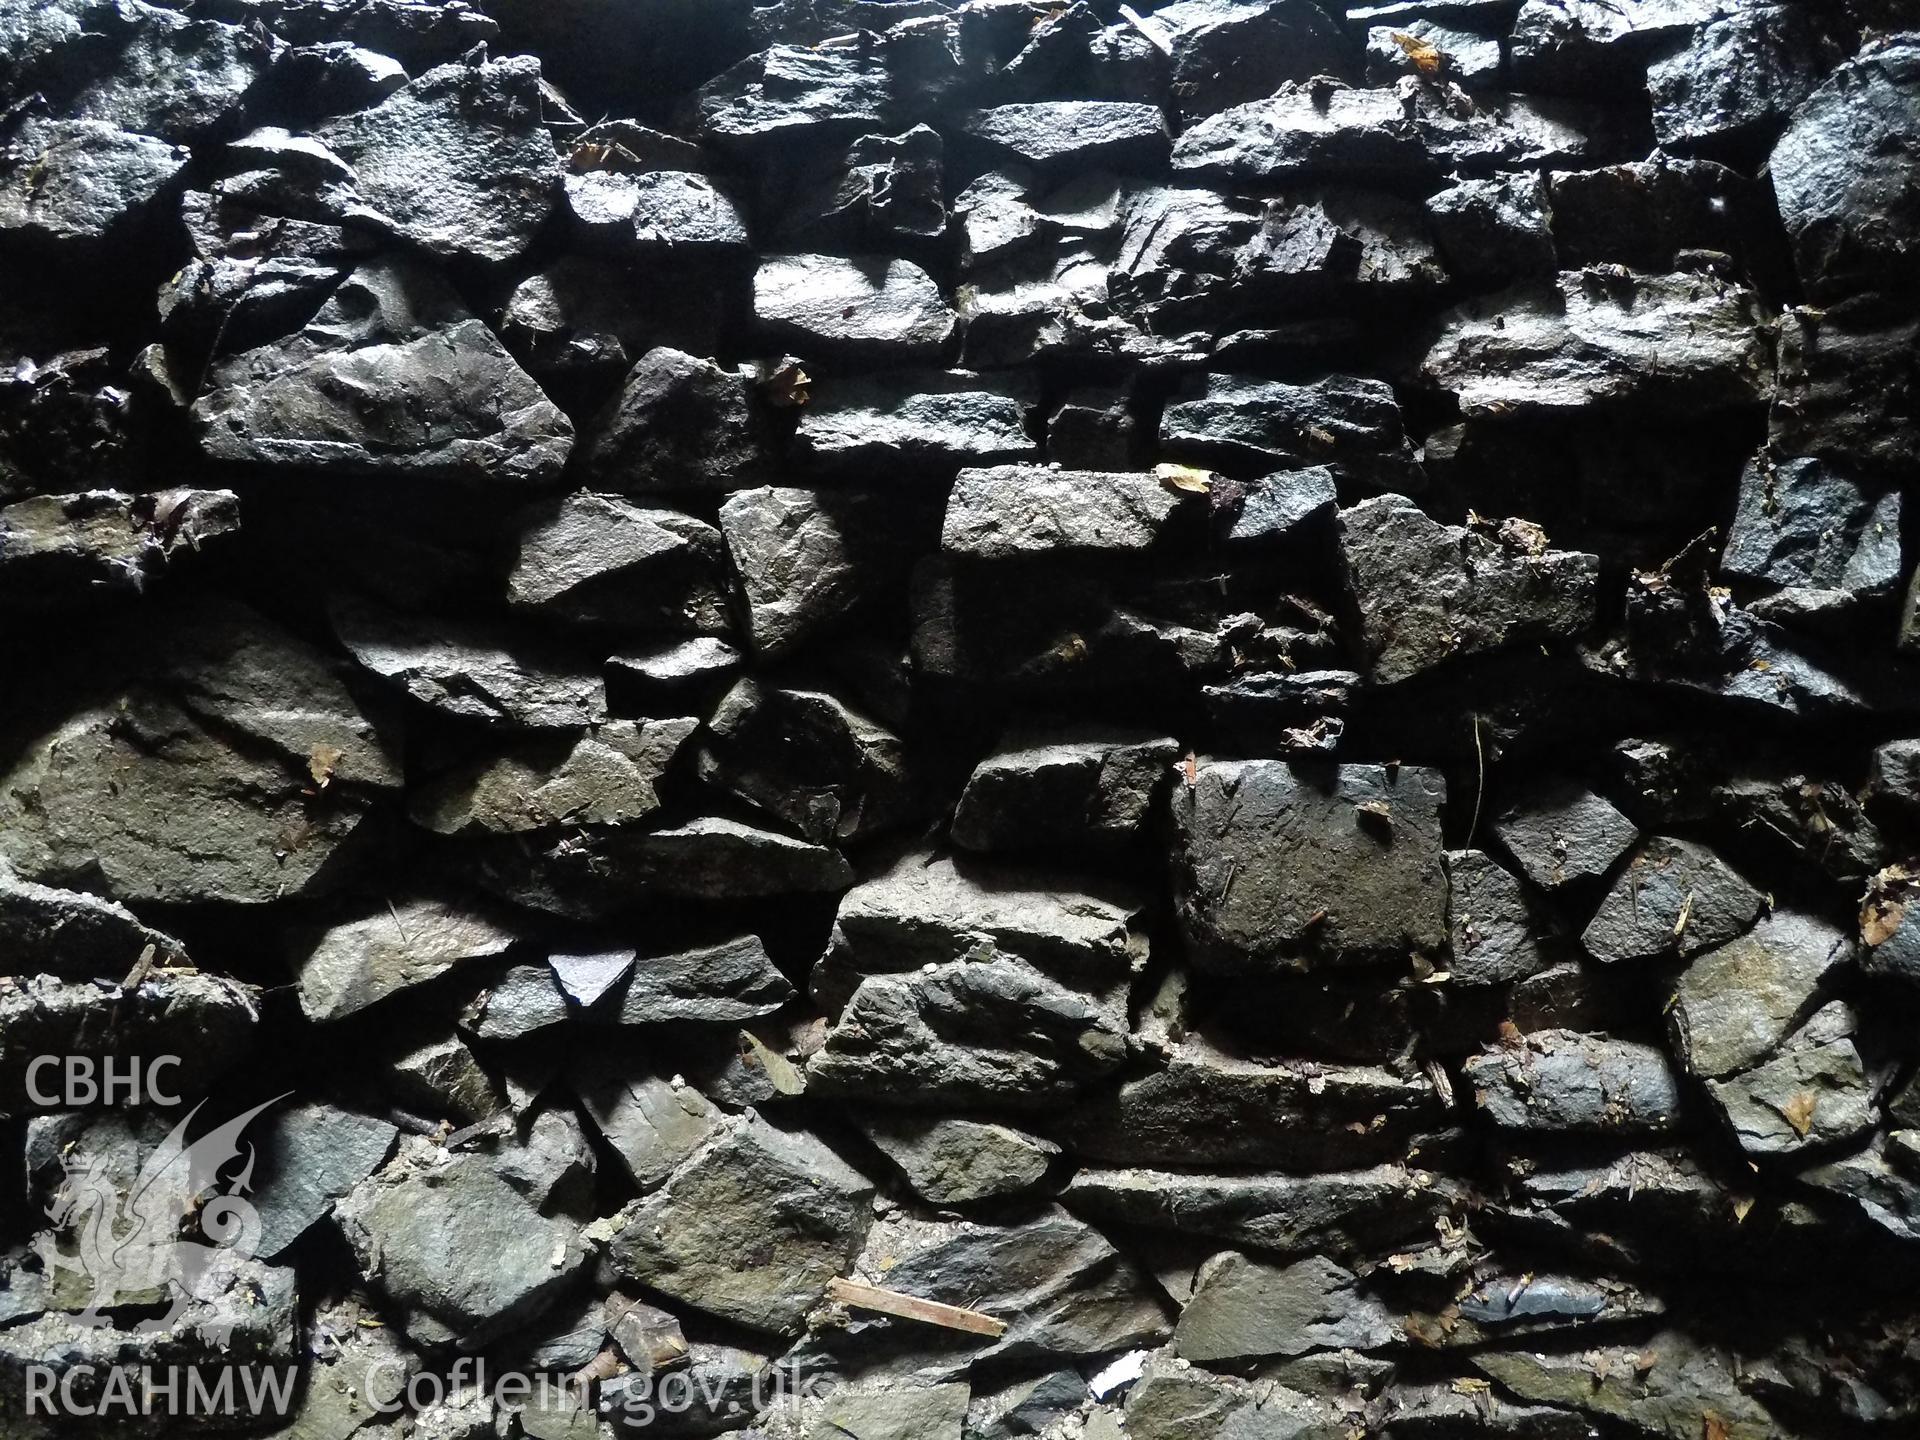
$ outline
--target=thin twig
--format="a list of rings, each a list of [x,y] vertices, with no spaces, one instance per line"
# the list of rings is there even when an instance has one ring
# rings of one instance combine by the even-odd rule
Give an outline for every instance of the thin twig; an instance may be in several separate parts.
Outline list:
[[[983,1336],[1000,1337],[1008,1328],[1008,1322],[979,1312],[835,1277],[828,1283],[828,1296],[842,1304]]]

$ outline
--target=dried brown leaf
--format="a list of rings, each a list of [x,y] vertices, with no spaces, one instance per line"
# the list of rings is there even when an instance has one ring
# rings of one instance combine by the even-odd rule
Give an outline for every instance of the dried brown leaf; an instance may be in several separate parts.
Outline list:
[[[333,777],[335,771],[344,754],[340,748],[324,744],[317,744],[310,754],[308,769],[314,785],[320,789],[325,789]]]
[[[1798,1092],[1781,1109],[1781,1113],[1799,1136],[1803,1138],[1810,1132],[1814,1112],[1819,1099],[1814,1092]]]
[[[1444,56],[1438,48],[1429,42],[1409,34],[1395,31],[1391,33],[1392,40],[1398,45],[1421,74],[1430,77],[1438,77],[1444,66]]]
[[[1213,472],[1202,468],[1172,463],[1163,463],[1156,466],[1155,473],[1163,488],[1178,493],[1206,495],[1211,493],[1214,481]]]

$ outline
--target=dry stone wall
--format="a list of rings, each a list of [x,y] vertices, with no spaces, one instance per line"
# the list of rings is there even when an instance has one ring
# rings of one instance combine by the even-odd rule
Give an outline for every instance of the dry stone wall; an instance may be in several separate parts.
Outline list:
[[[1920,641],[1908,540],[1920,358],[1920,10],[1907,0],[239,0],[0,0],[0,1436],[282,1434],[293,1440],[606,1440],[734,1434],[766,1440],[1254,1440],[1893,1437],[1920,1419]],[[183,1376],[287,1382],[193,1414]]]

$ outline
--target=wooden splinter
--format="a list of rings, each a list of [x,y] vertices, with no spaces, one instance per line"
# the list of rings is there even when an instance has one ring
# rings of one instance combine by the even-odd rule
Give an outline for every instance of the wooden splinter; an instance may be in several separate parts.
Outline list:
[[[1006,1332],[1009,1323],[983,1313],[841,1278],[833,1278],[828,1285],[828,1296],[845,1305],[989,1337],[998,1337]]]

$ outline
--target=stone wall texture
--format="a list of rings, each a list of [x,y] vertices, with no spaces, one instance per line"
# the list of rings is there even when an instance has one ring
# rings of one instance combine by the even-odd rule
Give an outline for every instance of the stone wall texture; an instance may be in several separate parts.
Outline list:
[[[1871,1437],[1920,1434],[1920,843],[1920,627],[1906,509],[1920,455],[1920,3],[1862,0],[0,0],[0,1440],[225,1433],[320,1440],[611,1440],[732,1434],[774,1440],[1261,1440]],[[116,1365],[288,1376],[287,1395],[213,1418],[114,1407]],[[559,1387],[515,1394],[477,1381],[475,1363]]]

